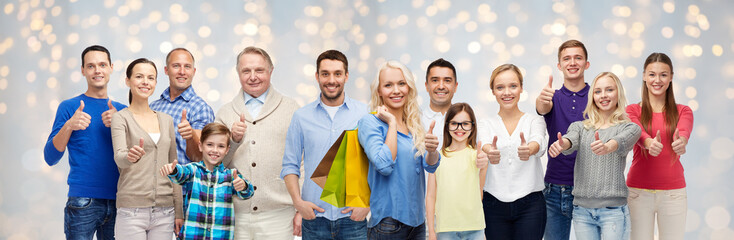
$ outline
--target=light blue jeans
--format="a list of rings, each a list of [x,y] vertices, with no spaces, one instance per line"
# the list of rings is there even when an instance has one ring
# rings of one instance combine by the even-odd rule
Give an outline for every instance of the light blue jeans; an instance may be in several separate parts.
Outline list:
[[[440,240],[484,240],[484,231],[482,230],[476,230],[472,231],[463,231],[445,232],[441,232],[437,233],[437,239]]]
[[[627,240],[630,236],[630,215],[628,205],[624,205],[615,207],[593,208],[586,208],[574,205],[573,214],[573,221],[576,237],[577,239],[588,240],[598,240],[602,239],[609,240]]]

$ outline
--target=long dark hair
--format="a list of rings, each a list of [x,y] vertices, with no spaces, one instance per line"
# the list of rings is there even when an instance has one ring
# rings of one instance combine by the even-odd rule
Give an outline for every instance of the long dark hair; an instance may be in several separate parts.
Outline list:
[[[671,73],[671,80],[665,94],[665,102],[663,110],[666,127],[666,132],[669,136],[673,136],[676,127],[679,119],[679,114],[676,103],[673,90],[673,67],[671,59],[665,53],[651,53],[645,61],[643,71],[645,71],[648,65],[657,62],[663,63],[669,66]],[[651,134],[651,123],[653,112],[650,102],[647,84],[643,81],[641,103],[641,112],[640,121],[645,131]],[[672,143],[672,137],[670,139]]]
[[[468,145],[477,150],[476,131],[476,118],[472,108],[471,108],[469,104],[461,102],[462,103],[456,103],[451,105],[446,114],[444,122],[443,135],[443,145],[441,149],[442,154],[445,156],[447,152],[447,148],[452,144],[453,139],[450,134],[448,127],[451,120],[458,114],[462,112],[466,112],[469,116],[472,122],[472,129],[467,140]]]
[[[126,78],[129,79],[132,77],[133,69],[137,64],[141,64],[145,63],[150,64],[154,67],[157,76],[157,68],[155,64],[151,61],[146,58],[138,58],[130,63],[127,68],[126,71]],[[132,99],[132,94],[130,89],[129,91],[129,104],[131,103]]]

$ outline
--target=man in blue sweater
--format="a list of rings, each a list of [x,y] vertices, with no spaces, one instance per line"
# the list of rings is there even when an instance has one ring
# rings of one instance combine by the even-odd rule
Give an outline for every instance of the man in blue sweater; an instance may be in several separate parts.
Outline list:
[[[97,239],[114,239],[114,226],[116,214],[116,193],[119,174],[117,167],[113,159],[113,152],[111,140],[110,126],[112,115],[119,109],[126,108],[124,104],[111,101],[107,94],[107,86],[113,69],[109,52],[105,47],[96,45],[86,48],[82,53],[82,62],[81,71],[87,82],[88,88],[85,93],[59,103],[51,133],[44,148],[44,157],[47,164],[51,166],[58,163],[67,147],[69,151],[68,155],[70,170],[67,182],[69,186],[68,198],[64,212],[64,231],[67,239],[92,239],[96,231]]]

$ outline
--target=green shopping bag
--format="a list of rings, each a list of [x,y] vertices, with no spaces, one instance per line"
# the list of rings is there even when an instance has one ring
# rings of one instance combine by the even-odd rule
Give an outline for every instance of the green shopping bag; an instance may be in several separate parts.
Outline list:
[[[340,208],[345,206],[346,188],[345,165],[345,160],[347,145],[347,141],[343,141],[340,137],[341,142],[340,146],[334,158],[325,183],[320,199],[336,207]]]

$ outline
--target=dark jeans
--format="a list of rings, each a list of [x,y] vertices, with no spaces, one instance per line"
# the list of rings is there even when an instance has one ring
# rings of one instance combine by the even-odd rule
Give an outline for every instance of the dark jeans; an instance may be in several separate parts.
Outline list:
[[[543,192],[546,201],[547,219],[544,238],[547,240],[568,240],[570,236],[570,232],[573,214],[573,196],[572,194],[573,186],[552,184],[546,182]]]
[[[426,230],[425,223],[418,225],[420,226],[412,227],[389,217],[388,217],[381,220],[377,225],[373,227],[368,229],[368,239],[375,240],[426,240]]]
[[[84,197],[69,197],[64,210],[65,214],[64,219],[64,230],[67,240],[92,240],[96,231],[96,236],[98,240],[114,240],[114,227],[116,215],[116,200],[88,198]]]
[[[521,239],[525,240],[542,239],[546,222],[546,209],[545,200],[542,193],[540,191],[534,192],[512,202],[503,202],[486,192],[484,192],[483,205],[486,226],[485,231],[485,235],[486,239]]]
[[[347,217],[343,217],[333,221],[323,217],[318,217],[312,220],[303,220],[302,225],[302,240],[323,239],[346,240],[362,240],[367,238],[367,220],[359,221],[354,221]]]

